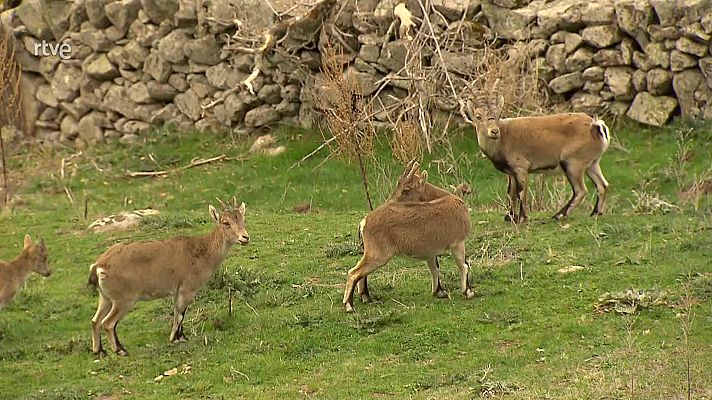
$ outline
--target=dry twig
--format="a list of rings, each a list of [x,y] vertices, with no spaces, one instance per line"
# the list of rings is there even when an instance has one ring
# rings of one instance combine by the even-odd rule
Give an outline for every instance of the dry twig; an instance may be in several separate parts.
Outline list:
[[[219,156],[213,157],[206,159],[200,159],[196,158],[192,159],[190,163],[184,166],[168,170],[150,171],[127,171],[126,174],[129,177],[156,177],[167,176],[168,174],[185,170],[195,167],[219,161],[230,160],[244,160],[244,158],[229,158],[224,154]]]

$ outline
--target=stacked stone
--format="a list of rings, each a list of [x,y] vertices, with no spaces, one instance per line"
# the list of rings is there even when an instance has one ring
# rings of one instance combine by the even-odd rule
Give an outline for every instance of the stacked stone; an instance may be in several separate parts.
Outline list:
[[[685,117],[712,119],[712,41],[712,0],[594,0],[583,2],[576,0],[561,0],[547,3],[539,0],[528,1],[525,7],[509,9],[496,4],[502,1],[483,2],[483,9],[491,26],[500,36],[514,40],[546,40],[546,52],[541,64],[545,66],[549,88],[569,101],[575,111],[599,113],[606,109],[644,123],[657,126],[664,125],[677,110]]]
[[[441,60],[431,54],[408,54],[408,44],[400,36],[393,11],[399,0],[356,0],[331,8],[332,24],[321,27],[322,18],[300,20],[263,60],[259,76],[252,82],[253,94],[246,90],[235,91],[254,69],[255,55],[238,49],[232,39],[241,27],[234,17],[248,7],[251,20],[243,24],[268,27],[273,23],[273,13],[262,0],[77,0],[25,0],[11,18],[19,45],[17,58],[23,68],[23,93],[36,100],[22,110],[36,125],[37,136],[47,143],[70,143],[79,138],[83,141],[134,141],[149,127],[172,123],[182,128],[212,131],[228,129],[254,130],[280,123],[309,123],[313,113],[313,88],[319,88],[321,48],[326,38],[340,32],[339,44],[346,53],[345,72],[355,76],[363,96],[377,96],[375,118],[384,123],[389,120],[389,107],[405,96],[413,83],[404,70],[408,57],[420,57],[425,66]],[[433,11],[428,15],[436,35],[449,35],[465,48],[476,46],[482,32],[473,32],[472,20],[484,21],[497,36],[509,43],[526,42],[541,69],[541,75],[560,103],[575,111],[598,113],[609,110],[650,125],[663,125],[676,113],[692,118],[712,118],[712,0],[432,0]],[[474,64],[473,55],[454,49],[442,49],[443,62],[451,73],[468,77]],[[36,42],[68,42],[72,50],[70,60],[33,55]],[[435,97],[435,111],[449,116],[458,110]],[[423,16],[418,0],[405,0],[406,6],[420,22]],[[51,17],[49,23],[41,10],[49,4]]]
[[[303,77],[298,74],[299,66],[289,60],[267,59],[263,70],[252,84],[254,95],[246,90],[226,97],[224,101],[207,109],[202,108],[222,96],[226,90],[240,86],[253,69],[254,55],[228,49],[230,37],[239,29],[234,19],[238,8],[228,0],[207,1],[205,10],[197,10],[193,0],[85,0],[61,9],[65,23],[48,26],[42,15],[39,1],[27,0],[14,12],[15,36],[20,44],[18,59],[26,76],[34,83],[31,91],[36,99],[36,134],[47,144],[70,143],[79,138],[86,142],[118,141],[131,143],[149,128],[170,123],[184,129],[215,131],[242,127],[257,128],[279,122],[296,122],[300,104],[299,89]],[[34,56],[34,47],[41,39],[55,44],[60,37],[71,46],[71,57],[65,61],[58,56]],[[263,24],[272,23],[270,10]]]

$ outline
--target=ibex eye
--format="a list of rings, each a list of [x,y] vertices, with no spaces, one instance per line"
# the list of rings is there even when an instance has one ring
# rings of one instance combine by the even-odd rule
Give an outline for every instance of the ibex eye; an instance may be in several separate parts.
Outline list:
[[[226,221],[225,220],[222,224],[225,226],[229,227],[230,226],[230,222]]]

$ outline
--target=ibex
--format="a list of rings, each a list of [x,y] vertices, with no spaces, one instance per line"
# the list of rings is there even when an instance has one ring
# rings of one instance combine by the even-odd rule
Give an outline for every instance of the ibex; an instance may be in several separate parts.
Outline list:
[[[103,328],[114,351],[122,357],[128,354],[116,335],[116,326],[137,301],[150,300],[174,296],[174,314],[170,342],[184,340],[183,323],[186,310],[200,288],[204,285],[227,256],[231,247],[237,243],[244,245],[249,244],[250,238],[245,226],[245,203],[238,204],[234,196],[231,207],[223,203],[220,212],[210,205],[209,213],[216,225],[212,231],[202,236],[179,236],[164,240],[135,242],[127,244],[116,244],[104,252],[90,268],[89,284],[97,288],[99,293],[98,309],[92,319],[92,349],[94,354],[105,355],[101,342],[99,329]]]
[[[0,308],[2,308],[10,302],[33,271],[44,277],[49,277],[51,274],[51,268],[48,263],[48,252],[44,240],[40,239],[39,244],[34,243],[30,236],[26,234],[24,238],[24,245],[21,254],[16,258],[10,262],[0,261]]]
[[[461,198],[426,183],[427,173],[417,174],[417,165],[412,161],[399,180],[397,188],[385,203],[369,213],[360,223],[359,230],[364,249],[363,255],[355,267],[349,270],[343,301],[346,312],[354,312],[353,295],[356,284],[368,275],[384,265],[395,256],[413,258],[426,261],[432,274],[432,294],[442,299],[449,296],[440,283],[438,256],[450,250],[460,270],[460,287],[463,294],[468,299],[475,296],[468,279],[469,266],[465,257],[465,241],[471,230],[471,224],[468,210]],[[371,301],[364,279],[359,288],[363,301]],[[437,196],[434,200],[425,200],[428,196]]]
[[[398,180],[397,186],[391,195],[386,199],[385,203],[396,202],[421,202],[434,200],[446,196],[453,195],[449,191],[434,185],[427,181],[427,171],[423,171],[419,173],[419,164],[414,158],[405,168]],[[363,277],[357,284],[357,290],[363,302],[368,303],[373,301],[368,288],[367,277]],[[361,230],[365,221],[365,217],[359,225],[358,235],[360,240],[363,241]],[[439,272],[439,263],[436,257],[435,263]]]
[[[517,223],[528,219],[528,210],[526,200],[528,174],[550,170],[561,166],[573,190],[572,198],[553,217],[557,220],[568,215],[570,211],[582,201],[587,192],[583,176],[584,172],[597,187],[597,198],[591,216],[603,215],[609,184],[601,172],[600,159],[609,146],[610,139],[609,130],[604,121],[583,113],[568,113],[540,116],[500,119],[500,111],[495,100],[479,97],[474,107],[471,102],[461,103],[460,112],[464,119],[475,127],[479,146],[482,151],[498,170],[508,175],[509,210],[505,220]],[[468,117],[468,111],[474,111],[474,121]],[[514,211],[519,200],[519,214]]]

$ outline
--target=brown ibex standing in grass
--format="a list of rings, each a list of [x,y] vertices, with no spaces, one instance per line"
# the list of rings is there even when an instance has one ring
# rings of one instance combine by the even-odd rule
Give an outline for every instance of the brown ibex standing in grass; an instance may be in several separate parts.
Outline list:
[[[33,271],[45,277],[51,276],[51,269],[48,263],[48,254],[46,246],[43,239],[40,239],[39,244],[34,243],[29,235],[25,235],[23,249],[20,255],[15,259],[9,262],[0,261],[0,309],[10,302]]]
[[[387,263],[394,256],[406,257],[427,261],[431,274],[433,295],[442,298],[449,296],[441,286],[439,270],[438,256],[450,250],[460,270],[460,287],[463,294],[468,299],[474,297],[468,278],[469,267],[465,255],[465,241],[471,230],[471,224],[468,210],[462,199],[426,182],[427,172],[417,175],[417,163],[411,162],[399,180],[398,185],[387,201],[367,215],[360,223],[359,232],[363,242],[364,254],[355,267],[349,270],[344,294],[343,303],[347,312],[353,312],[353,293],[358,282]],[[364,301],[371,301],[364,279],[359,285],[359,291]],[[424,200],[430,197],[436,197],[431,200]]]
[[[565,174],[573,190],[572,198],[553,217],[557,220],[568,215],[571,209],[579,204],[585,196],[587,191],[583,178],[584,172],[597,187],[597,199],[591,215],[603,215],[609,184],[600,170],[600,158],[607,149],[610,141],[609,129],[603,121],[583,113],[568,113],[540,116],[500,119],[500,112],[494,98],[486,99],[479,96],[474,107],[471,102],[461,104],[461,116],[475,127],[479,146],[482,151],[498,170],[508,175],[509,211],[505,219],[516,223],[528,219],[528,212],[526,200],[528,174],[561,167]],[[520,205],[518,214],[514,211],[518,200]],[[473,112],[474,121],[468,117],[468,111]]]
[[[104,252],[90,268],[89,284],[98,288],[99,296],[98,308],[92,320],[92,349],[95,354],[104,355],[99,331],[103,328],[114,351],[123,357],[128,354],[116,335],[116,326],[137,301],[150,300],[174,296],[174,315],[170,341],[185,340],[182,327],[186,309],[197,293],[227,256],[231,247],[237,243],[244,245],[249,244],[250,238],[245,226],[245,203],[238,206],[234,196],[230,207],[223,203],[220,213],[211,205],[208,209],[216,227],[206,235],[189,237],[179,236],[164,240],[135,242],[127,244],[116,244]]]

